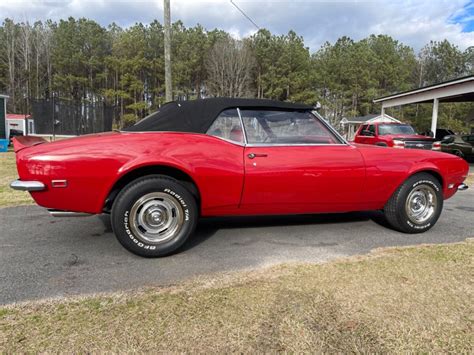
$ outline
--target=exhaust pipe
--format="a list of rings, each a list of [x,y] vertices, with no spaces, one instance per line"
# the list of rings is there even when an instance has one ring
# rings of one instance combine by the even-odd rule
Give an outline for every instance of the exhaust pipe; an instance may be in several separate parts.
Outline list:
[[[458,186],[457,190],[458,188],[458,191],[463,191],[468,189],[468,185],[467,185],[463,183],[462,183]]]
[[[56,217],[83,217],[92,216],[93,214],[78,212],[65,211],[61,210],[48,209],[48,213],[49,212],[51,216]]]

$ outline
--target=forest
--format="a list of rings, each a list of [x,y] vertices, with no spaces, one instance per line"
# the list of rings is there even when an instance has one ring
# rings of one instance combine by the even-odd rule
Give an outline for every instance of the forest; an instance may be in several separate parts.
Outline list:
[[[335,125],[343,118],[381,112],[380,108],[371,101],[375,98],[467,75],[474,74],[474,47],[463,50],[446,40],[427,43],[419,52],[387,35],[372,35],[359,41],[343,36],[333,43],[326,42],[314,53],[306,47],[303,38],[293,31],[281,36],[262,29],[250,37],[238,40],[221,30],[209,30],[199,25],[187,27],[179,21],[172,24],[172,66],[173,96],[175,100],[182,100],[216,96],[243,97],[254,97],[321,105],[321,112]],[[0,27],[0,93],[10,95],[7,111],[17,113],[31,113],[31,100],[58,98],[75,102],[103,102],[116,108],[115,125],[121,127],[132,124],[164,103],[164,70],[163,25],[157,21],[147,24],[138,23],[125,29],[113,23],[105,27],[90,19],[70,17],[66,20],[29,23],[5,19]],[[441,104],[439,125],[461,132],[469,131],[474,115],[474,107],[471,103]],[[420,131],[428,129],[431,116],[431,105],[425,104],[387,110],[387,114],[412,123]]]

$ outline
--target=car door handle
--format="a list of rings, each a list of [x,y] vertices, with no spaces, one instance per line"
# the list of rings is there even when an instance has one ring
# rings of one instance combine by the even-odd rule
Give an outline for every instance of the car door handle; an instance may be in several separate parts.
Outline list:
[[[262,154],[250,153],[249,155],[248,153],[248,158],[251,159],[253,159],[257,157],[267,157],[267,154]]]

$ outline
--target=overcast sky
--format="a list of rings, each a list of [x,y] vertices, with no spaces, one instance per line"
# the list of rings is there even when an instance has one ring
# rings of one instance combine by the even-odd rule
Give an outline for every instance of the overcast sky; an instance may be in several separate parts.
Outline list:
[[[296,1],[268,0],[264,1],[234,0],[236,4],[252,18],[259,27],[269,29],[272,33],[283,34],[292,29],[304,37],[306,45],[314,52],[326,41],[334,42],[338,38],[345,35],[357,40],[372,34],[387,34],[418,50],[431,40],[442,40],[446,38],[463,49],[474,45],[474,0],[420,0],[416,1],[400,0],[380,0],[358,1],[341,0],[325,1],[316,0]],[[51,19],[56,20],[70,16],[91,18],[105,26],[113,22],[125,27],[137,22],[147,23],[157,18],[162,23],[163,13],[163,0],[43,0],[0,0],[0,18],[12,18],[17,21],[30,21]],[[204,1],[196,0],[171,0],[171,11],[172,21],[182,20],[187,27],[199,23],[208,29],[220,28],[227,31],[239,38],[253,34],[257,29],[227,0]]]

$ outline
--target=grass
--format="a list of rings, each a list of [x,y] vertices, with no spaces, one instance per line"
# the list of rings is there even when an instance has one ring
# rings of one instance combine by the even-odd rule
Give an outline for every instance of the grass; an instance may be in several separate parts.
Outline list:
[[[0,207],[6,207],[22,205],[29,204],[33,203],[33,200],[28,192],[16,191],[11,189],[9,185],[12,181],[18,178],[16,167],[15,156],[13,152],[10,151],[5,153],[0,153]]]
[[[215,278],[199,278],[181,285],[167,288],[150,288],[134,292],[28,303],[0,308],[0,351],[5,353],[28,352],[54,352],[66,349],[70,352],[136,351],[165,352],[274,352],[278,351],[301,352],[441,352],[472,353],[474,349],[474,242],[468,241],[463,243],[391,249],[376,252],[368,256],[317,265],[286,265],[260,271],[226,275]]]
[[[470,188],[474,188],[474,174],[469,174],[465,181],[465,182]]]

